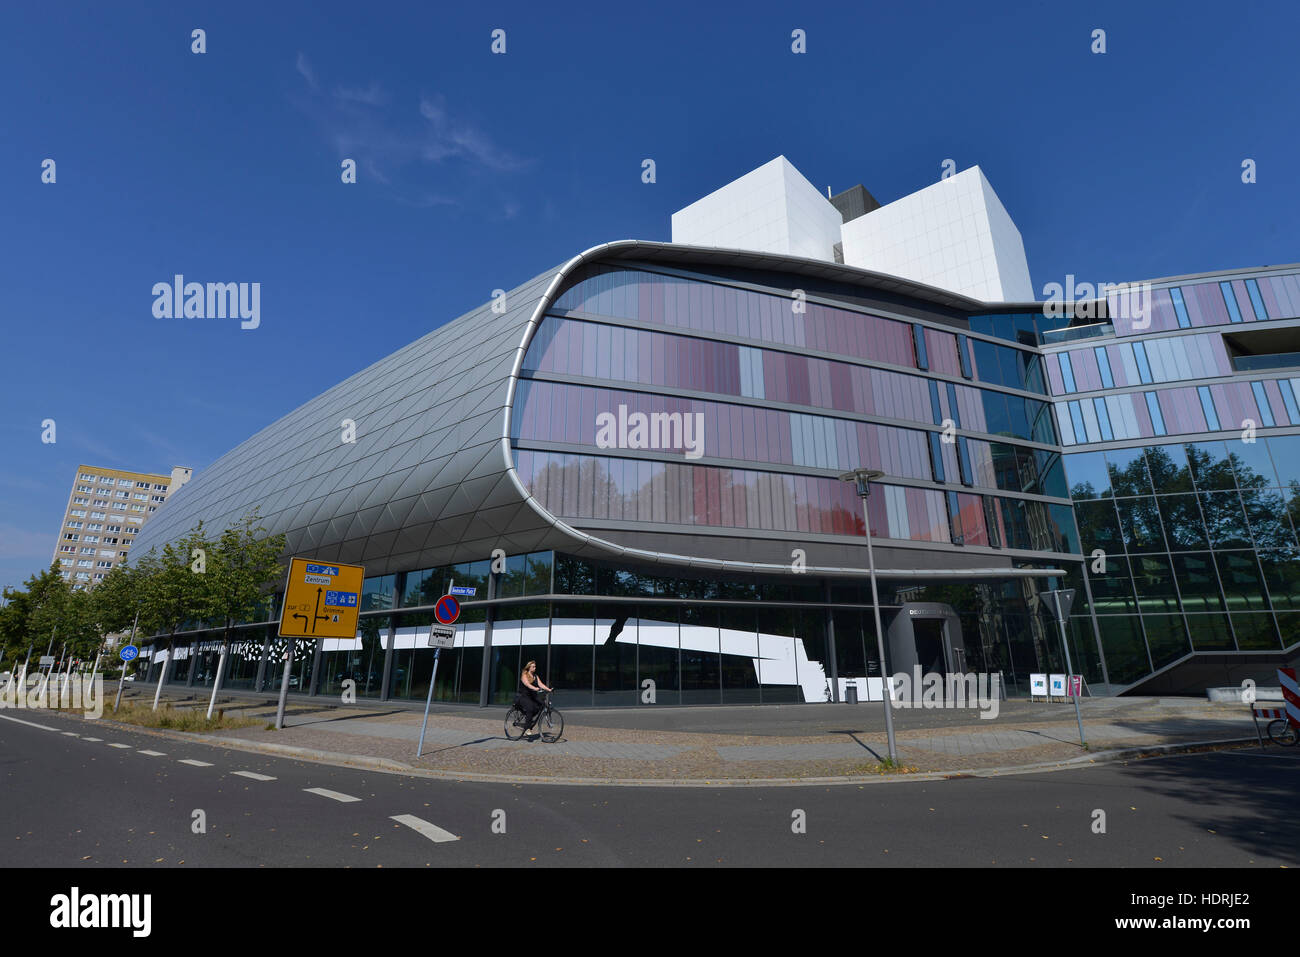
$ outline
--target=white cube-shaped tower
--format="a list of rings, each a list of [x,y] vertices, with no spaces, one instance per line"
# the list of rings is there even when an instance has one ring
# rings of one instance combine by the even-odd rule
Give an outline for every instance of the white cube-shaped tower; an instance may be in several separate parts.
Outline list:
[[[1035,300],[1021,234],[979,167],[975,166],[843,224],[843,256],[845,264],[885,273],[955,291],[983,301],[1022,302]]]
[[[713,192],[672,215],[672,242],[680,244],[744,249],[833,261],[835,244],[840,242],[842,217],[832,204],[782,155]]]

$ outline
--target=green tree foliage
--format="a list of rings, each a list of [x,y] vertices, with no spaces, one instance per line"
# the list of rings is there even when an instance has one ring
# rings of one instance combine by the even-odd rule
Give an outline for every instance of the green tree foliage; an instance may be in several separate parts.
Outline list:
[[[265,616],[268,597],[268,586],[277,581],[281,573],[280,558],[285,546],[284,535],[268,536],[255,509],[222,533],[211,556],[207,572],[210,588],[209,614],[215,623],[220,622],[224,628],[223,640],[228,642],[234,625]]]

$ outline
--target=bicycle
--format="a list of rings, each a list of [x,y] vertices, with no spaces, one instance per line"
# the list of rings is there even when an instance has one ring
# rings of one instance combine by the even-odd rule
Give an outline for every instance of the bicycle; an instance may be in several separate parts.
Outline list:
[[[1285,717],[1271,721],[1267,727],[1267,735],[1272,742],[1281,746],[1296,746],[1300,739],[1300,735]]]
[[[564,726],[562,714],[552,706],[551,700],[552,692],[544,692],[541,711],[537,715],[534,727],[540,731],[541,739],[549,744],[558,741],[562,735]],[[528,718],[517,703],[511,706],[506,716],[504,728],[506,739],[513,741],[519,740],[523,735]]]

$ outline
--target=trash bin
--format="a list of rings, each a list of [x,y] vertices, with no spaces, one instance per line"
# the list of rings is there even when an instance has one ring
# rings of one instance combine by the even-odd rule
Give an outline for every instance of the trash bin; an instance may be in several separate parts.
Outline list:
[[[851,704],[858,704],[858,690],[856,682],[847,682],[845,689],[845,702]]]

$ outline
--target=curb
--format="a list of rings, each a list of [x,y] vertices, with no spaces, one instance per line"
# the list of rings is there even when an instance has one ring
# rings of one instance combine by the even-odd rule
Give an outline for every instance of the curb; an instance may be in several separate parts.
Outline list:
[[[1064,760],[991,768],[958,769],[910,774],[885,773],[865,776],[774,778],[668,779],[605,778],[495,774],[427,769],[388,759],[228,737],[194,735],[195,739],[237,750],[301,759],[347,767],[361,767],[381,772],[459,782],[591,786],[657,787],[664,788],[699,787],[786,787],[878,784],[992,777],[1075,769],[1113,762],[1157,758],[1204,751],[1225,750],[1257,742],[1255,738],[1239,738],[1122,748]]]

